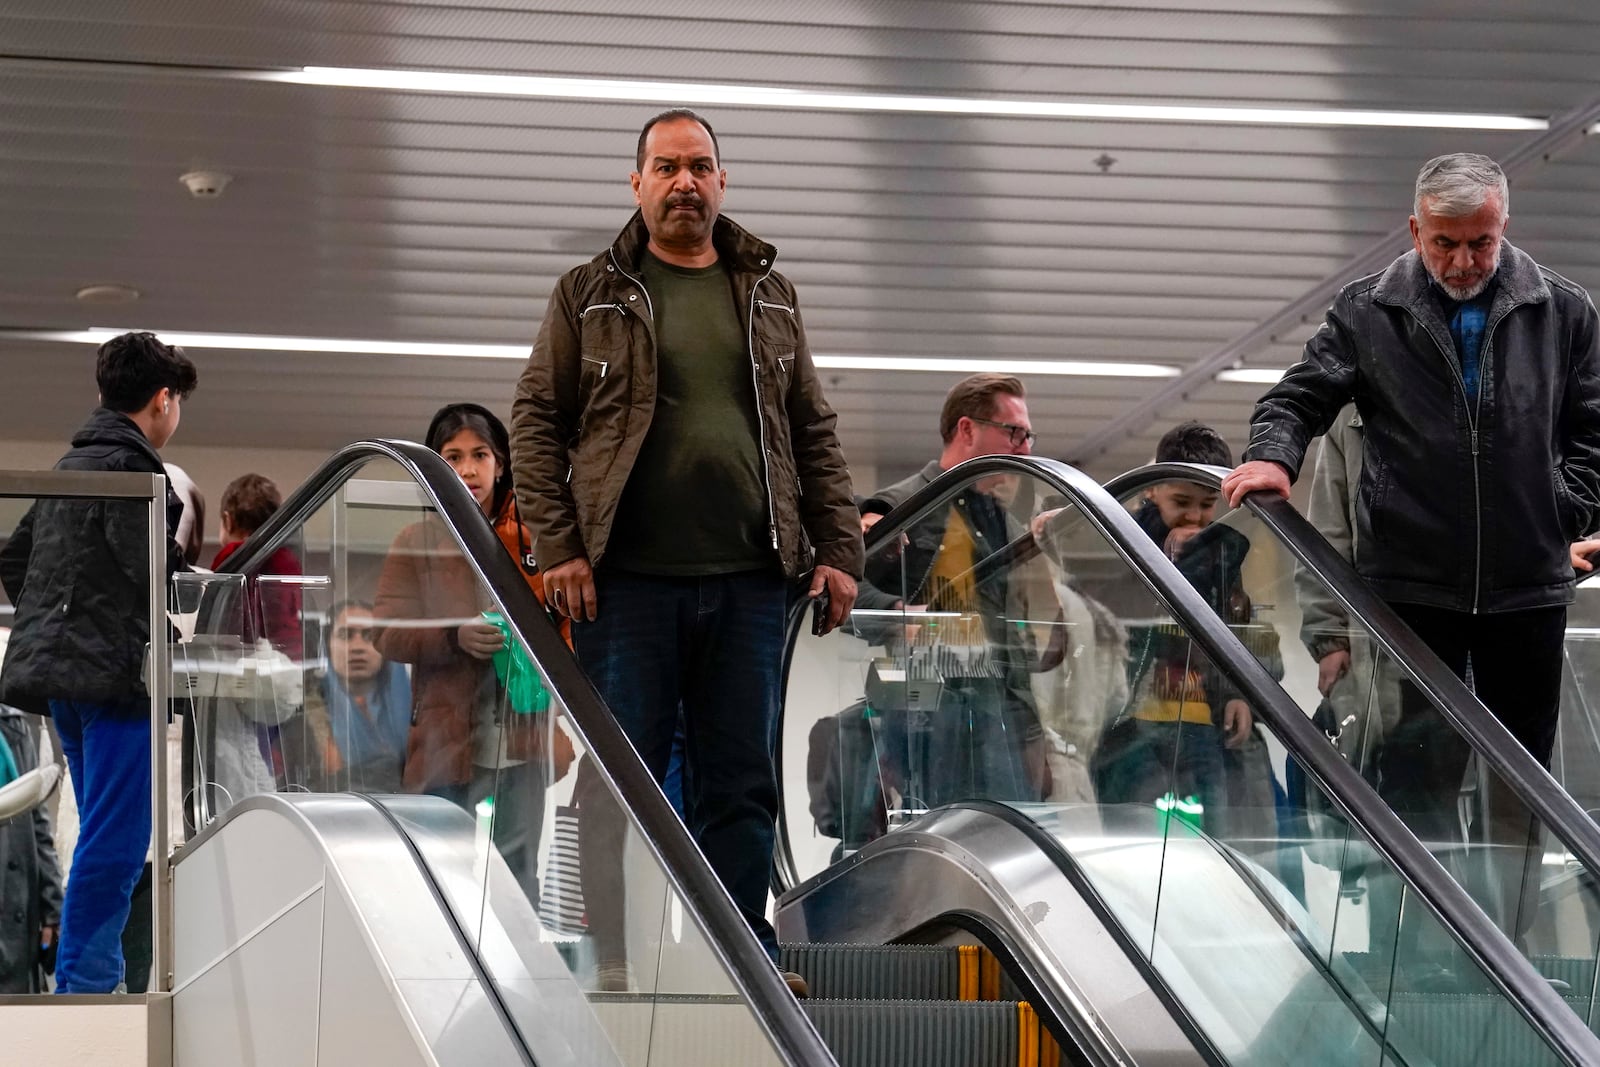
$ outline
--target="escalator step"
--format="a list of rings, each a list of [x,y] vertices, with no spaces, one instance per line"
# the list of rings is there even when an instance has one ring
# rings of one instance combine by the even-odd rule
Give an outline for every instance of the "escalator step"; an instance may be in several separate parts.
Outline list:
[[[971,946],[798,944],[781,946],[781,968],[798,972],[808,980],[813,999],[934,1000],[978,1000],[979,958],[988,954]],[[963,966],[968,973],[963,986]]]
[[[1029,1064],[1038,1064],[1038,1030],[1025,1006],[1007,1002],[812,1000],[801,1003],[842,1067],[1017,1067],[1024,1051],[1021,1037],[1029,1037]]]

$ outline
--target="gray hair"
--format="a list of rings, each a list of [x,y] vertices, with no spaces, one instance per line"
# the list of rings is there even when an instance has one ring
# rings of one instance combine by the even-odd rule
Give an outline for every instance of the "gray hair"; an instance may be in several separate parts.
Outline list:
[[[1454,153],[1433,158],[1423,165],[1416,179],[1413,214],[1420,217],[1424,200],[1430,200],[1429,212],[1445,217],[1458,218],[1472,214],[1482,208],[1491,192],[1498,194],[1503,218],[1509,211],[1509,197],[1507,181],[1503,170],[1492,158],[1474,153]]]

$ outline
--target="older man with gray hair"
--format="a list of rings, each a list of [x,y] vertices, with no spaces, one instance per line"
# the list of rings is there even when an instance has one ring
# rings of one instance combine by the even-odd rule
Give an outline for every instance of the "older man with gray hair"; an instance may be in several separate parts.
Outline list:
[[[1366,430],[1356,520],[1356,568],[1453,670],[1464,675],[1469,659],[1478,696],[1536,758],[1548,766],[1555,734],[1566,609],[1575,592],[1569,546],[1600,519],[1600,327],[1589,295],[1504,240],[1509,200],[1504,172],[1486,156],[1461,152],[1429,160],[1418,173],[1410,230],[1415,247],[1382,271],[1343,288],[1301,358],[1255,408],[1246,462],[1228,476],[1223,489],[1234,504],[1252,490],[1287,495],[1313,437],[1326,432],[1344,404],[1354,401]],[[1466,744],[1434,718],[1415,690],[1402,695],[1401,721],[1387,740],[1379,768],[1382,791],[1423,837],[1454,838],[1454,802],[1467,756]]]

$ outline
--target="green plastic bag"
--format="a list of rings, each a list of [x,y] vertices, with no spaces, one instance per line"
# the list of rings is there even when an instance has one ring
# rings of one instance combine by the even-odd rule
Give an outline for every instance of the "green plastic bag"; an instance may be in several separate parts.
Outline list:
[[[1174,818],[1196,830],[1203,830],[1204,814],[1204,806],[1194,794],[1180,799],[1171,791],[1155,800],[1158,833],[1164,835],[1168,833],[1170,820]]]
[[[487,623],[498,628],[504,637],[502,646],[491,659],[498,679],[506,691],[513,711],[522,714],[542,713],[549,709],[550,695],[541,675],[511,633],[509,626],[499,612],[485,611],[482,616]]]

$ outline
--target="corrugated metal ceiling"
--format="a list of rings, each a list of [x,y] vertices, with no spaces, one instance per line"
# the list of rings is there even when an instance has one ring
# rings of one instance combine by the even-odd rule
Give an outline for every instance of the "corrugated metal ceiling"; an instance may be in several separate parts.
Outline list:
[[[652,104],[433,95],[233,81],[214,69],[336,65],[770,84],[847,91],[1230,105],[1348,107],[1559,116],[1593,97],[1598,10],[1585,3],[1392,3],[1321,0],[1101,4],[866,2],[544,2],[518,10],[472,3],[9,0],[0,22],[0,328],[56,329],[100,325],[359,338],[527,343],[558,274],[603,246],[628,215],[632,143]],[[727,212],[780,247],[817,352],[1109,360],[1190,365],[1242,338],[1404,223],[1415,168],[1429,155],[1466,148],[1506,156],[1538,134],[1036,120],[709,107],[730,173]],[[514,361],[204,352],[202,392],[186,411],[185,442],[327,448],[365,434],[417,436],[437,403],[465,397],[507,407]],[[934,451],[937,404],[952,378],[935,374],[830,372],[848,454],[886,474],[912,467]],[[1594,145],[1580,144],[1514,183],[1512,237],[1541,260],[1587,286],[1600,281],[1599,226],[1588,209],[1600,180]],[[92,401],[89,348],[0,340],[9,397],[1,437],[61,438]],[[1032,414],[1046,452],[1065,456],[1162,385],[1145,379],[1032,378]],[[1181,400],[1118,432],[1087,465],[1104,474],[1144,460],[1164,425],[1189,416],[1213,421],[1238,443],[1258,385],[1212,383],[1207,375]],[[72,299],[80,285],[111,280],[145,293],[136,308],[87,308]],[[222,200],[192,201],[175,179],[198,165],[237,176]],[[1285,331],[1247,361],[1284,367],[1309,327]]]

